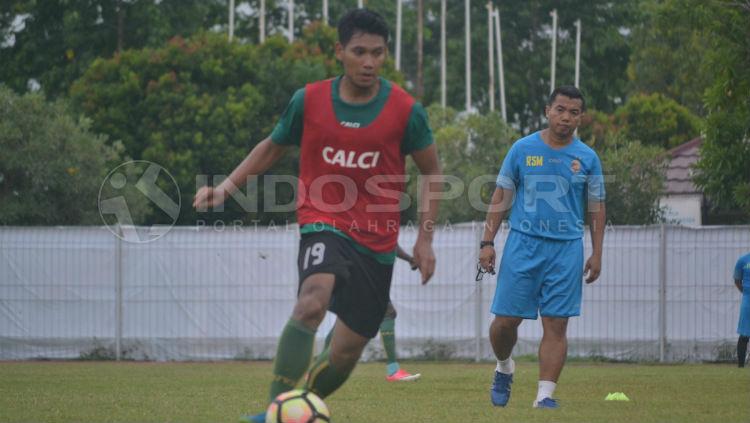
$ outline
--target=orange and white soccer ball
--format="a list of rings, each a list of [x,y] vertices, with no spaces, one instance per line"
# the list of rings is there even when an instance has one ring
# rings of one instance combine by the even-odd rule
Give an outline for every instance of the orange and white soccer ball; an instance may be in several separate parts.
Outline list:
[[[269,406],[266,412],[266,423],[326,423],[330,422],[330,413],[327,406],[320,397],[313,393],[305,390],[298,389],[283,393],[276,397]]]

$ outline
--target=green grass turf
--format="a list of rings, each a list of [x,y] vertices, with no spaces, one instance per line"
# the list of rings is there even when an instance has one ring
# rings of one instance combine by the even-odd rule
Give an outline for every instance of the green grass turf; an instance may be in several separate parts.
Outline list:
[[[335,423],[530,422],[615,422],[634,423],[657,422],[750,422],[750,368],[740,369],[729,364],[653,365],[585,363],[569,363],[565,368],[555,396],[560,399],[563,408],[559,410],[533,410],[531,404],[536,392],[537,364],[529,362],[518,363],[511,402],[505,409],[490,406],[488,390],[495,365],[451,362],[405,362],[402,367],[412,372],[422,372],[422,379],[414,383],[388,384],[384,379],[384,363],[360,364],[346,384],[327,401]],[[104,362],[1,362],[0,367],[0,422],[235,422],[240,414],[263,409],[271,374],[271,362],[164,363]],[[630,402],[603,401],[607,392],[623,391],[631,398]]]

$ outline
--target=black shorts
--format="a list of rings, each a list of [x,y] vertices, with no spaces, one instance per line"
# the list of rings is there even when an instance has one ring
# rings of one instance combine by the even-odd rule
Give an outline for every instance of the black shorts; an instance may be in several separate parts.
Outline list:
[[[335,285],[329,305],[329,310],[337,315],[339,319],[355,332],[367,338],[372,338],[376,336],[388,306],[393,264],[382,264],[370,256],[357,251],[350,241],[329,231],[323,231],[314,233],[302,234],[298,259],[299,289],[309,275],[320,273],[331,273],[335,275]]]

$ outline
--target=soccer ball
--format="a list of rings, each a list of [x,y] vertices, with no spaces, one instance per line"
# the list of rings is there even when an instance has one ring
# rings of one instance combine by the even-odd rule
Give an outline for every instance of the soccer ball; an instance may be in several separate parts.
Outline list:
[[[330,413],[327,407],[320,397],[311,392],[298,389],[283,393],[276,397],[269,406],[266,413],[266,423],[325,423],[330,422]]]

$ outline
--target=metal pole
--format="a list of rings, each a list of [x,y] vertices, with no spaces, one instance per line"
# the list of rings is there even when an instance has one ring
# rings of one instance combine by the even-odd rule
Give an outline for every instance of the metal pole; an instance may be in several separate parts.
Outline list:
[[[396,70],[401,70],[401,52],[402,18],[402,0],[396,0],[397,8],[396,30],[395,53],[395,66]]]
[[[329,20],[328,9],[328,0],[323,0],[323,20],[326,25],[328,25]]]
[[[666,276],[666,243],[667,233],[665,224],[660,224],[660,240],[659,245],[660,249],[659,268],[659,282],[660,286],[659,291],[659,361],[663,363],[666,359],[666,291],[667,287]]]
[[[582,30],[581,25],[581,21],[579,18],[575,23],[577,31],[576,36],[576,42],[575,65],[575,87],[580,88],[579,82],[580,76],[580,56],[581,34]]]
[[[488,70],[489,72],[489,84],[488,88],[489,96],[489,105],[490,111],[495,111],[494,90],[494,53],[493,36],[494,38],[493,29],[493,6],[491,2],[488,2],[486,6],[488,13],[488,47],[489,61],[488,59],[489,66]]]
[[[447,104],[447,84],[446,86],[447,72],[446,47],[446,0],[441,0],[441,36],[440,40],[441,58],[441,105],[444,109]]]
[[[294,0],[288,0],[288,40],[291,44],[294,40]]]
[[[233,40],[235,22],[235,0],[230,0],[229,3],[229,33],[228,37],[229,41]]]
[[[358,0],[358,8],[362,8],[364,7],[363,2],[363,0]]]
[[[265,42],[265,32],[266,34],[265,25],[265,17],[266,11],[265,4],[265,0],[260,0],[259,23],[259,40],[261,44]]]
[[[117,227],[115,241],[114,273],[115,279],[115,357],[117,361],[121,361],[123,318],[123,298],[122,275],[122,238],[123,234],[122,229],[118,223]]]
[[[471,109],[471,46],[470,29],[471,25],[470,18],[470,0],[465,0],[465,71],[466,75],[465,77],[466,87],[465,85],[466,93],[466,110],[470,111]]]
[[[550,86],[550,92],[554,91],[555,85],[556,61],[556,49],[557,27],[557,20],[558,16],[555,8],[550,14],[553,18],[552,31],[552,42],[551,63]]]
[[[501,104],[501,112],[503,120],[507,123],[506,99],[505,95],[504,74],[501,31],[499,9],[494,9],[496,45],[497,51],[497,56],[499,71],[500,100]]]

